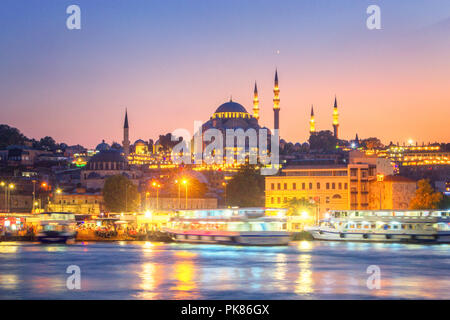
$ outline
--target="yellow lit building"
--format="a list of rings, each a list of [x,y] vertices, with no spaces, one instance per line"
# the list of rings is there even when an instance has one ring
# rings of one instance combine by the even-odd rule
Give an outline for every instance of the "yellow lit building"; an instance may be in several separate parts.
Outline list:
[[[331,164],[329,165],[287,166],[280,175],[276,176],[268,176],[265,180],[266,193],[265,198],[266,207],[280,208],[285,207],[288,201],[294,199],[305,199],[315,203],[320,214],[323,215],[327,210],[369,209],[369,186],[370,182],[376,180],[376,165],[366,164]]]
[[[104,203],[102,194],[98,193],[89,193],[82,192],[78,193],[55,193],[51,202],[47,206],[47,211],[52,212],[71,212],[77,214],[99,214],[104,211]]]

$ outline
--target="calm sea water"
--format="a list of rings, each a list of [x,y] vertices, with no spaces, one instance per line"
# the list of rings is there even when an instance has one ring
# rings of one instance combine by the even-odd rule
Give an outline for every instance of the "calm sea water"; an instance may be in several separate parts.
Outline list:
[[[0,243],[0,298],[5,299],[366,299],[395,298],[450,299],[450,245],[423,245],[309,242],[295,242],[288,247],[242,247],[211,245],[170,244],[152,243],[78,243],[71,245],[42,245],[35,243]],[[81,270],[81,290],[68,290],[66,286],[66,268],[70,265],[78,265]],[[367,267],[375,264],[381,269],[381,288],[373,290],[367,288]]]

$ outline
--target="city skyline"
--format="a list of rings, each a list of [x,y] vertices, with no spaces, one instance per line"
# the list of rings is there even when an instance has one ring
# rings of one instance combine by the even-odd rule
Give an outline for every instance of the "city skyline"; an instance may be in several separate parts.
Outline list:
[[[368,30],[365,24],[368,1],[350,5],[350,1],[339,2],[321,1],[319,5],[286,1],[282,8],[274,8],[268,0],[252,3],[237,1],[208,3],[203,1],[157,3],[151,5],[143,1],[134,1],[132,6],[117,2],[106,8],[101,1],[78,1],[82,11],[82,29],[69,31],[65,26],[67,1],[44,6],[16,1],[6,1],[0,16],[3,25],[0,35],[4,40],[1,45],[0,101],[2,108],[2,122],[19,129],[31,139],[50,135],[58,141],[93,147],[102,140],[121,142],[121,128],[125,107],[130,117],[130,141],[157,137],[178,128],[185,128],[192,132],[194,120],[206,121],[214,110],[231,96],[251,113],[254,83],[258,84],[260,119],[261,125],[273,128],[273,73],[277,67],[280,79],[280,116],[281,138],[293,142],[305,142],[309,136],[310,107],[314,105],[316,130],[332,130],[332,113],[335,94],[339,105],[340,137],[344,139],[376,137],[386,144],[392,141],[444,142],[449,140],[447,125],[450,114],[450,94],[448,90],[450,65],[447,58],[450,48],[446,35],[450,27],[450,4],[437,1],[418,1],[396,4],[379,1],[382,14],[382,30]]]

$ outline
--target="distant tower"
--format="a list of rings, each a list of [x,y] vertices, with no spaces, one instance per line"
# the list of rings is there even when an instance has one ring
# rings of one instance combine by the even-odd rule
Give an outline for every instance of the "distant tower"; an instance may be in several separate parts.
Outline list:
[[[315,121],[314,114],[313,105],[311,108],[310,128],[310,132],[311,134],[315,132]]]
[[[129,132],[128,118],[127,114],[127,110],[126,110],[124,123],[123,140],[123,149],[125,157],[127,160],[128,162],[128,157],[130,153],[130,149]]]
[[[338,132],[339,122],[338,120],[339,116],[337,104],[337,98],[335,97],[334,107],[333,112],[333,122],[334,136],[337,140],[338,138]]]
[[[254,93],[253,104],[253,117],[259,120],[259,101],[258,96],[257,85],[255,81]]]
[[[274,112],[274,128],[275,130],[279,130],[279,123],[280,101],[279,94],[280,92],[279,87],[277,69],[275,74],[274,89],[274,95],[273,102],[274,104],[273,108]]]

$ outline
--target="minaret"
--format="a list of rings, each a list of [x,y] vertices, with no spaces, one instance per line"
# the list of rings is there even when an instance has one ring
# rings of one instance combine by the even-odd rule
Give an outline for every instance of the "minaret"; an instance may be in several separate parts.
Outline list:
[[[253,104],[253,117],[257,120],[259,120],[259,103],[258,94],[257,85],[255,81],[254,93]]]
[[[312,104],[311,110],[310,127],[310,132],[311,134],[315,132],[315,122],[314,113],[313,106]]]
[[[129,130],[127,111],[126,109],[124,124],[123,139],[123,149],[126,160],[128,161],[128,157],[130,152]]]
[[[279,119],[280,105],[279,107],[280,101],[279,94],[280,90],[279,89],[278,78],[277,69],[275,74],[274,89],[274,96],[273,100],[274,106],[273,105],[274,115],[274,128],[275,130],[279,130]]]
[[[334,107],[333,112],[333,122],[334,136],[337,140],[338,138],[338,131],[339,123],[338,118],[339,116],[337,104],[337,98],[335,97]]]

